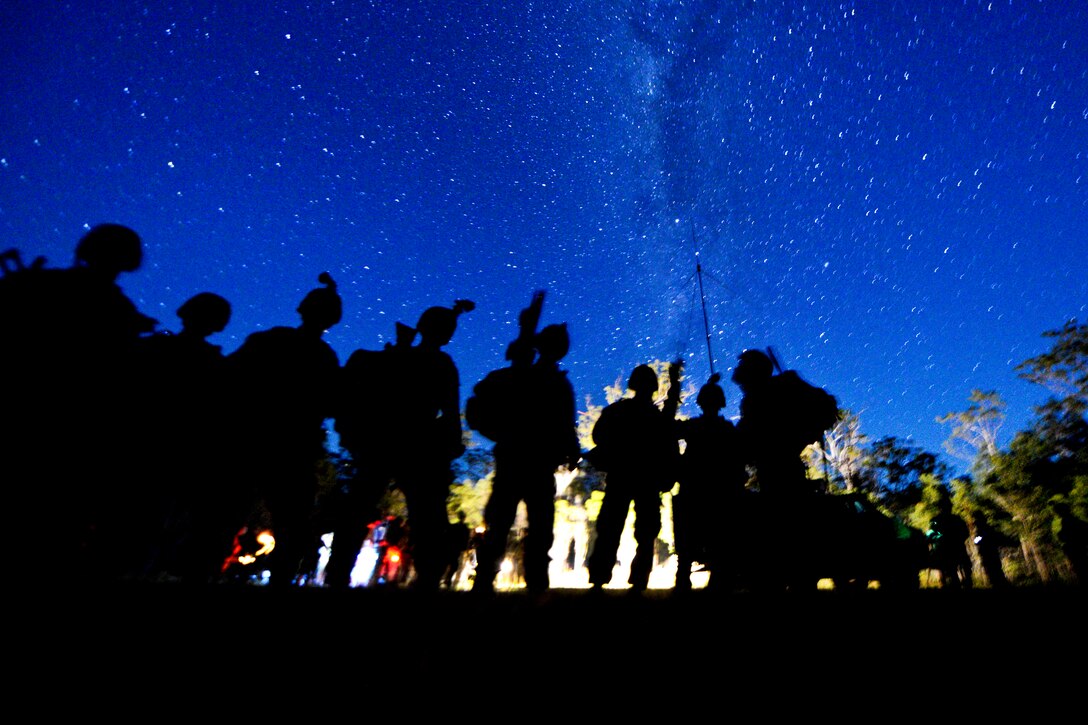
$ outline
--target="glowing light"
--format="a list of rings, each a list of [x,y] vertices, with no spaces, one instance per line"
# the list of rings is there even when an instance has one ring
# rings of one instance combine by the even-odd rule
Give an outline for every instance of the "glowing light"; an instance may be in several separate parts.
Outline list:
[[[258,543],[261,544],[261,548],[253,554],[255,556],[268,555],[275,547],[275,540],[272,532],[267,530],[259,533],[256,538]]]

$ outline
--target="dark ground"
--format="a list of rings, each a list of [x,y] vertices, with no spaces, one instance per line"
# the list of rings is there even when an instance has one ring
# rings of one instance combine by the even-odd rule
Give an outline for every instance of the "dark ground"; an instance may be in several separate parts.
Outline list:
[[[53,591],[37,589],[15,598],[16,608],[9,608],[8,657],[18,675],[6,683],[65,683],[52,707],[117,707],[117,698],[168,696],[182,708],[219,694],[275,711],[279,702],[381,697],[398,690],[398,707],[427,707],[426,697],[458,697],[479,707],[491,691],[526,692],[526,686],[563,696],[652,699],[695,710],[717,691],[777,708],[833,707],[873,697],[910,700],[913,694],[978,698],[980,690],[1020,701],[1046,693],[1046,707],[1085,689],[1088,608],[1083,588],[950,591],[927,589],[912,593],[814,591],[806,594],[716,594],[699,590],[682,599],[663,589],[632,597],[623,591],[552,590],[542,601],[516,591],[482,599],[466,592],[421,593],[408,590],[273,589],[248,585],[192,589],[156,584]]]

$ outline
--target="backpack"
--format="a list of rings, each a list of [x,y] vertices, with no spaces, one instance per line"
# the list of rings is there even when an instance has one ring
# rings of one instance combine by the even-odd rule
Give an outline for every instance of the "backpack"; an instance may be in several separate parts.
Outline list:
[[[491,371],[474,387],[472,396],[465,403],[465,419],[468,426],[493,442],[497,442],[503,434],[506,427],[510,425],[512,416],[519,402],[517,398],[519,394],[517,376],[520,371],[516,368],[509,367]]]
[[[393,420],[401,404],[395,399],[401,388],[395,354],[389,348],[380,350],[358,349],[351,354],[339,373],[340,379],[338,402],[334,428],[343,447],[357,455],[366,450],[381,451],[397,432]]]
[[[803,447],[822,441],[825,433],[836,425],[840,414],[836,398],[824,389],[813,385],[805,380],[794,370],[787,370],[775,375],[772,379],[785,409],[790,410],[794,439],[797,444]]]

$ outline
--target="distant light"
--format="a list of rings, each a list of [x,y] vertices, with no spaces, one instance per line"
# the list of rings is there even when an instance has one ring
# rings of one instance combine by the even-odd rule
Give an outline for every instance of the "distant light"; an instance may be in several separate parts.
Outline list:
[[[253,554],[256,556],[266,555],[271,552],[275,547],[275,540],[273,534],[269,531],[266,530],[259,533],[256,538],[257,542],[261,544],[261,548]]]

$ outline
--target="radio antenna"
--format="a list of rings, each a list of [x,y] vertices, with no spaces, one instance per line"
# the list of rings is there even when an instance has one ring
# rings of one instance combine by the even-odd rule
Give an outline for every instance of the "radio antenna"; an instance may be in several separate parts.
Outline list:
[[[711,375],[715,374],[714,361],[711,344],[711,336],[708,319],[706,304],[706,300],[703,283],[701,263],[699,251],[695,233],[694,224],[692,220],[691,227],[692,240],[696,262],[696,272],[701,302],[708,357]]]

